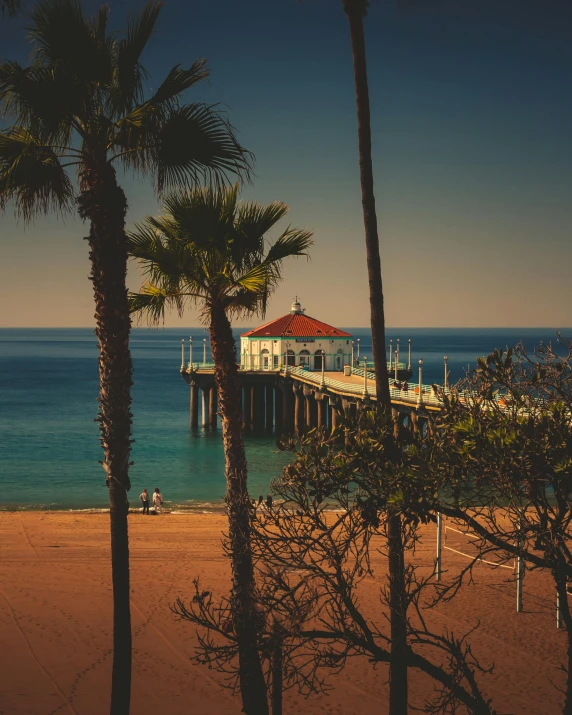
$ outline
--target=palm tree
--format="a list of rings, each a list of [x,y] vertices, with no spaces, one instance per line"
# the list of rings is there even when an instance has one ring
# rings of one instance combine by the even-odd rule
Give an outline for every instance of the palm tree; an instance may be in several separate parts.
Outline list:
[[[363,19],[369,4],[369,0],[341,0],[349,21],[354,70],[357,112],[359,160],[368,272],[371,326],[376,387],[378,404],[389,411],[391,407],[386,351],[384,304],[379,243],[375,202],[372,162],[370,110]],[[401,520],[398,514],[388,517],[388,549],[391,637],[390,685],[390,715],[407,715],[407,656],[404,549],[402,541]]]
[[[32,11],[30,37],[33,44],[32,60],[26,68],[12,61],[0,64],[0,105],[13,126],[0,132],[0,208],[12,199],[16,212],[26,220],[53,209],[62,212],[76,208],[81,218],[89,223],[88,243],[95,302],[96,334],[98,338],[100,386],[98,418],[109,494],[114,617],[111,715],[125,715],[129,712],[131,672],[131,636],[129,594],[128,503],[131,432],[131,402],[132,366],[129,348],[130,318],[126,286],[127,242],[125,231],[126,197],[117,180],[116,166],[152,175],[157,192],[169,185],[183,185],[207,178],[224,180],[228,174],[243,175],[249,173],[249,155],[241,148],[225,118],[210,106],[182,103],[182,93],[208,75],[204,60],[197,61],[188,69],[174,67],[152,95],[146,97],[147,73],[140,59],[154,28],[163,3],[153,0],[145,5],[140,14],[130,19],[123,40],[108,30],[109,7],[103,5],[93,18],[85,17],[79,0],[41,0]],[[76,195],[71,168],[77,169],[78,191]]]
[[[148,217],[130,236],[130,255],[139,260],[147,280],[140,293],[130,295],[132,311],[143,313],[153,324],[163,319],[167,307],[175,307],[181,315],[187,302],[198,305],[209,328],[219,398],[225,456],[226,500],[228,510],[230,553],[233,581],[231,602],[233,627],[237,637],[239,653],[239,679],[244,712],[250,715],[264,715],[268,710],[263,673],[257,643],[255,582],[251,546],[250,503],[247,488],[247,467],[242,431],[240,392],[237,379],[236,345],[231,328],[231,317],[239,315],[264,314],[268,298],[280,280],[283,260],[289,257],[304,255],[311,244],[311,232],[288,228],[267,249],[265,235],[289,210],[282,202],[273,202],[267,206],[238,202],[238,187],[228,189],[202,188],[170,194],[164,201],[164,214],[156,218]]]

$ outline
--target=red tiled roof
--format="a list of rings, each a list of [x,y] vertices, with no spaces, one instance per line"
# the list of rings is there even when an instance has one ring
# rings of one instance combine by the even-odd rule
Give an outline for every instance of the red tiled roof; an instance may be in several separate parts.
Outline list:
[[[351,334],[343,331],[304,314],[300,313],[290,313],[257,328],[242,334],[242,337],[306,337],[310,338],[323,337],[351,337]]]

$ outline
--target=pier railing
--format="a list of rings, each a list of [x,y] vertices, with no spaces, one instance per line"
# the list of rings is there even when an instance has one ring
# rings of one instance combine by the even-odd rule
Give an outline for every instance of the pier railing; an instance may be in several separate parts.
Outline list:
[[[332,389],[336,392],[354,395],[365,396],[366,392],[371,398],[376,398],[375,377],[373,373],[368,372],[368,380],[367,384],[350,383],[324,376],[319,372],[312,372],[299,367],[288,366],[282,370],[282,374],[296,377],[302,381]],[[389,381],[392,401],[398,401],[413,404],[422,404],[438,407],[442,404],[432,385],[421,385],[421,398],[418,385],[411,385],[404,389],[406,383],[396,382],[393,378]],[[360,377],[364,377],[362,368]]]

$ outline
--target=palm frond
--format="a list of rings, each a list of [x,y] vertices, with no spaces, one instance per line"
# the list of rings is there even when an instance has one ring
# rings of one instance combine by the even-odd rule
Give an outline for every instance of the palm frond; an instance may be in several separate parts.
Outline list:
[[[163,320],[165,316],[165,310],[168,303],[173,302],[177,305],[177,297],[170,296],[163,290],[149,284],[145,284],[139,293],[129,293],[129,306],[131,314],[138,314],[143,320],[147,320],[151,324],[157,324]]]
[[[67,145],[70,141],[73,118],[85,104],[88,93],[87,88],[72,75],[58,68],[49,69],[36,62],[25,68],[14,62],[6,62],[0,65],[0,101],[4,114],[12,117],[15,124],[26,126],[32,134],[44,143],[54,143],[58,145]]]
[[[22,5],[21,0],[0,0],[0,15],[3,17],[15,17],[21,9]]]
[[[308,250],[313,244],[312,237],[314,232],[307,230],[292,229],[288,228],[274,243],[270,248],[265,259],[266,263],[272,264],[281,262],[286,258],[294,256],[302,256],[307,255]]]
[[[119,115],[130,112],[134,105],[142,101],[144,97],[142,82],[148,75],[140,62],[140,58],[151,36],[164,3],[160,0],[150,0],[138,14],[129,18],[125,37],[117,43],[116,53],[116,75],[114,84],[117,90],[113,100],[113,112]]]
[[[5,132],[0,132],[0,208],[4,208],[8,201],[14,200],[16,213],[28,220],[38,213],[46,213],[50,210],[66,212],[72,209],[74,197],[73,187],[65,170],[62,166],[58,156],[51,148],[40,143],[25,129],[15,129]]]
[[[190,104],[180,107],[173,107],[156,114],[137,118],[140,124],[132,123],[129,128],[123,127],[116,140],[117,144],[132,150],[120,157],[129,168],[151,171],[156,178],[156,189],[161,194],[165,188],[187,187],[204,182],[219,185],[228,183],[231,175],[249,179],[251,173],[252,157],[238,142],[234,130],[222,113],[212,107],[202,104]]]
[[[90,21],[85,17],[79,0],[39,0],[31,12],[32,24],[28,34],[34,43],[34,56],[41,62],[49,66],[63,65],[71,73],[85,82],[91,83],[108,84],[111,80],[113,72],[113,60],[112,56],[113,40],[105,32],[107,23],[108,9],[102,9],[97,17]]]

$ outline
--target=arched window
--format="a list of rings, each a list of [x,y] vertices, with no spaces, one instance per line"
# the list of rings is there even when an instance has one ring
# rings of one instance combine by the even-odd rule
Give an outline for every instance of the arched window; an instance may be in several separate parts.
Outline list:
[[[290,366],[295,366],[295,355],[294,351],[288,349],[287,354],[287,365]]]
[[[323,370],[322,369],[323,352],[320,348],[320,350],[317,350],[314,354],[314,370],[319,371]]]
[[[310,354],[311,353],[307,350],[301,350],[299,354],[299,365],[302,366],[306,365],[309,366]]]
[[[261,369],[266,370],[268,370],[270,366],[269,362],[270,358],[270,354],[268,350],[264,348],[261,352],[261,360],[260,365]]]

